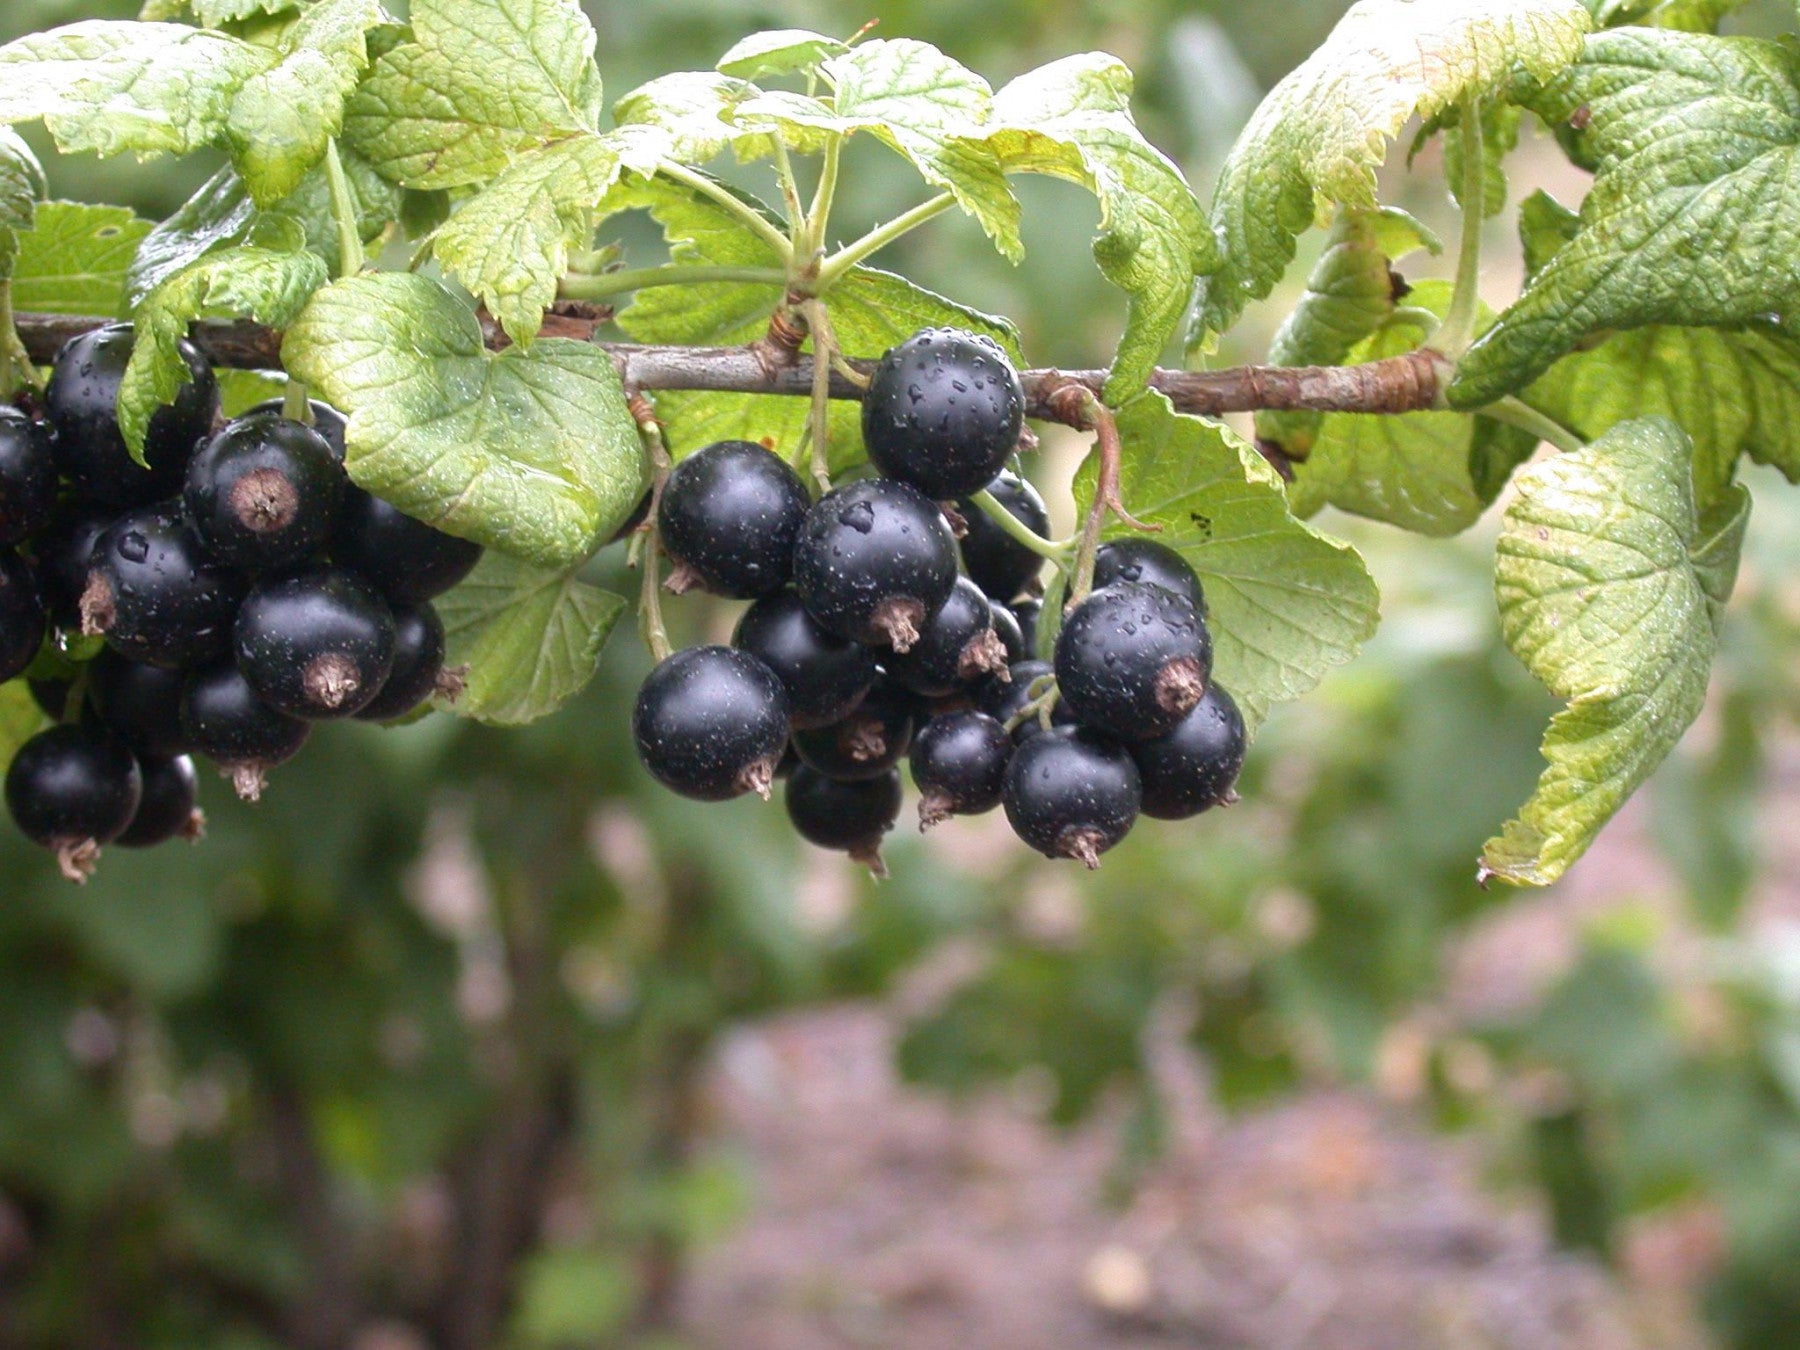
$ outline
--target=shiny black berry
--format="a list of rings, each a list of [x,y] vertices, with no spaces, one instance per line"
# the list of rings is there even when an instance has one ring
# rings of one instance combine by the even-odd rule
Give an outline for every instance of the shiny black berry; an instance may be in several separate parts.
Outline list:
[[[1019,627],[1027,657],[1036,657],[1038,648],[1039,621],[1042,613],[1042,601],[1037,599],[1032,599],[1018,602],[1009,607]]]
[[[914,781],[924,795],[919,808],[922,831],[954,815],[982,814],[1001,803],[1007,767],[1014,751],[1013,741],[1001,723],[981,712],[963,711],[932,719],[919,732],[911,748],[910,763]]]
[[[899,772],[891,769],[869,778],[852,781],[836,780],[803,763],[794,769],[785,787],[785,803],[790,820],[801,837],[819,847],[844,853],[879,876],[887,875],[880,853],[881,841],[897,822],[903,801],[903,789]]]
[[[766,797],[786,745],[789,726],[786,694],[774,672],[751,654],[730,647],[706,646],[679,651],[661,662],[643,682],[633,711],[633,734],[640,759],[653,776],[675,792],[699,801],[724,801],[754,790]]]
[[[1191,602],[1163,588],[1143,582],[1121,582],[1091,594],[1068,614],[1056,645],[1054,664],[1062,699],[1079,722],[1128,740],[1145,739],[1171,731],[1203,696],[1211,667],[1211,643],[1205,626]]]
[[[1054,672],[1049,662],[1030,659],[1010,664],[1007,680],[990,679],[977,688],[975,708],[997,720],[1004,726],[1023,714],[1028,704],[1044,693]],[[1042,730],[1042,718],[1035,714],[1021,719],[1011,732],[1015,742],[1024,740]],[[1071,725],[1074,718],[1060,701],[1052,709],[1052,725]]]
[[[1023,424],[1024,398],[1021,382],[1008,357],[993,340],[958,329],[926,329],[885,353],[874,370],[862,404],[863,434],[870,458],[883,474],[909,483],[934,500],[950,500],[979,491],[992,482],[1016,447]]]
[[[315,399],[309,401],[312,428],[324,438],[334,457],[341,464],[345,461],[347,453],[346,439],[347,421],[343,415],[329,405]],[[243,416],[270,414],[286,417],[285,399],[277,398],[262,402],[247,410]]]
[[[16,408],[0,404],[0,547],[18,546],[47,528],[53,517],[57,501],[58,477],[49,430]]]
[[[394,666],[398,633],[392,609],[368,583],[341,569],[317,567],[294,575],[262,581],[249,592],[237,615],[234,644],[239,668],[264,702],[288,715],[311,720],[352,716],[376,698]]]
[[[787,694],[792,725],[800,730],[821,727],[839,721],[856,708],[876,681],[878,669],[872,650],[826,631],[812,619],[795,593],[786,591],[754,602],[739,620],[732,645],[759,658],[778,676]]]
[[[1026,644],[1023,632],[1012,610],[996,601],[990,601],[993,628],[1003,650],[1006,663],[1010,664],[1030,658],[1034,654]]]
[[[785,587],[791,575],[794,545],[812,501],[801,479],[787,463],[763,446],[742,439],[717,442],[682,460],[669,475],[660,503],[657,522],[664,547],[682,569],[670,580],[678,591],[694,583],[717,595],[744,600],[773,594]]]
[[[149,421],[144,450],[148,470],[132,460],[117,422],[116,407],[120,384],[134,345],[135,333],[130,324],[114,324],[70,339],[56,357],[45,395],[47,417],[55,431],[55,451],[60,471],[84,502],[113,509],[153,502],[179,491],[189,458],[200,439],[209,434],[220,403],[215,375],[197,350],[184,340],[178,346],[190,374],[171,404],[158,408]]]
[[[56,852],[62,872],[70,881],[83,882],[92,874],[101,846],[115,840],[130,824],[139,806],[143,784],[138,762],[128,749],[101,732],[75,725],[61,725],[39,733],[21,747],[11,763],[5,781],[6,803],[16,825],[29,840]]]
[[[1126,538],[1105,543],[1096,551],[1093,587],[1098,590],[1121,581],[1146,583],[1159,586],[1185,598],[1203,618],[1205,609],[1202,587],[1195,571],[1177,551],[1153,540],[1137,538]]]
[[[80,601],[86,585],[95,544],[116,518],[112,514],[66,504],[34,546],[39,588],[52,622],[65,631],[77,631],[81,626]]]
[[[128,827],[115,841],[118,846],[129,848],[151,848],[179,837],[192,842],[198,841],[204,833],[205,819],[198,807],[198,778],[192,760],[184,755],[170,758],[140,757],[143,786],[140,804]]]
[[[1172,731],[1163,736],[1132,744],[1129,749],[1140,771],[1143,793],[1142,813],[1156,819],[1181,820],[1235,800],[1233,788],[1245,758],[1247,741],[1244,719],[1232,697],[1214,681],[1200,702]]]
[[[137,509],[117,519],[96,541],[79,605],[84,635],[104,635],[109,646],[132,660],[173,667],[193,664],[230,650],[233,619],[248,583],[241,573],[213,563],[173,502]]]
[[[46,615],[38,594],[36,573],[25,561],[9,549],[0,549],[0,683],[10,680],[24,672],[36,658],[47,633]]]
[[[1124,839],[1140,811],[1141,779],[1131,756],[1119,743],[1083,727],[1060,727],[1030,738],[1018,748],[1007,770],[1003,800],[1009,824],[1025,843],[1048,857],[1078,859],[1091,869],[1097,867],[1100,855]]]
[[[454,672],[445,671],[446,635],[442,621],[430,603],[393,611],[396,632],[395,655],[392,668],[377,697],[356,713],[357,719],[374,722],[392,721],[413,712],[433,696],[440,694],[452,701],[462,693],[465,666]]]
[[[131,661],[108,648],[87,666],[88,696],[102,723],[115,737],[140,756],[168,758],[185,754],[192,748],[180,728],[180,707],[187,676],[183,671]]]
[[[960,546],[968,575],[987,595],[1006,602],[1034,584],[1045,562],[1040,555],[1016,541],[969,499],[959,500],[956,507],[967,525]],[[1009,471],[1000,473],[987,489],[995,499],[1032,532],[1044,538],[1050,531],[1049,515],[1043,499],[1029,482]]]
[[[881,680],[851,713],[840,721],[827,726],[793,732],[793,746],[805,763],[834,779],[856,781],[877,777],[900,762],[910,746],[918,718],[918,703],[907,691]]]
[[[929,618],[946,601],[958,577],[955,539],[939,508],[911,486],[890,480],[870,479],[828,493],[808,513],[795,551],[794,578],[802,602],[821,625],[842,637],[904,653],[912,647]]]
[[[268,771],[296,756],[308,738],[311,724],[276,710],[260,699],[233,661],[225,661],[193,673],[184,688],[181,715],[182,734],[195,750],[212,759],[231,780],[239,796],[252,803],[261,797]]]
[[[958,577],[947,600],[921,624],[919,639],[908,651],[884,658],[884,666],[893,677],[914,692],[929,697],[943,697],[992,673],[1005,677],[1006,653],[1003,641],[995,631],[992,607],[987,597],[967,577]]]
[[[387,502],[353,486],[346,491],[331,545],[332,560],[370,582],[395,606],[415,605],[433,600],[460,583],[473,569],[483,553],[480,545],[444,533],[409,516]]]
[[[225,565],[255,569],[278,568],[300,563],[324,552],[348,482],[341,463],[321,434],[309,426],[274,414],[264,413],[237,418],[203,444],[189,463],[182,497],[190,522],[211,555]]]

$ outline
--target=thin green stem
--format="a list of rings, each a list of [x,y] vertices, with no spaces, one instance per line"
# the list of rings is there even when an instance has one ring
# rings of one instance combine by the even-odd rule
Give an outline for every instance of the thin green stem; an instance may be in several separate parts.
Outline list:
[[[1463,157],[1459,196],[1462,218],[1461,240],[1454,289],[1445,320],[1431,341],[1432,347],[1454,362],[1473,342],[1479,311],[1479,290],[1486,187],[1480,100],[1472,97],[1461,105]]]
[[[785,235],[759,212],[708,175],[671,161],[665,161],[659,168],[659,172],[713,200],[736,216],[774,249],[785,265],[791,264],[794,253],[793,245]]]
[[[663,550],[657,522],[661,498],[671,466],[660,428],[652,416],[639,419],[639,430],[650,456],[654,474],[651,500],[641,532],[642,547],[638,561],[641,571],[638,620],[642,637],[654,660],[660,663],[673,652],[661,610],[662,569],[661,562]]]
[[[339,277],[351,277],[357,275],[364,268],[365,258],[357,214],[335,140],[327,141],[326,169],[332,211],[338,235],[340,250]]]
[[[1529,433],[1565,453],[1577,451],[1585,448],[1585,442],[1567,427],[1526,404],[1516,397],[1508,396],[1479,410],[1482,415]]]
[[[824,260],[819,269],[816,287],[822,292],[848,269],[955,205],[953,194],[943,193],[876,227],[858,239],[844,246]]]
[[[781,269],[672,264],[668,265],[594,273],[571,272],[559,283],[559,292],[565,298],[584,301],[597,301],[648,288],[726,282],[744,282],[785,286],[788,275]]]
[[[308,387],[303,381],[289,376],[286,383],[283,402],[283,417],[311,426],[314,422]]]
[[[1035,554],[1066,568],[1070,544],[1046,539],[1038,535],[1008,510],[989,490],[984,489],[972,495],[970,499],[994,524],[1011,538]]]
[[[37,378],[35,369],[13,322],[13,306],[10,280],[0,281],[0,402],[10,403],[23,387],[37,390]]]
[[[812,401],[810,413],[811,472],[822,493],[830,490],[831,483],[829,446],[830,384],[832,357],[838,350],[834,331],[824,304],[815,298],[804,302],[802,310],[812,337],[813,351]]]
[[[804,250],[809,259],[823,249],[830,214],[835,197],[839,175],[842,141],[834,138],[825,149],[819,180],[812,205],[807,217],[804,234],[806,246]]]
[[[791,230],[800,230],[804,217],[804,209],[801,201],[798,183],[787,147],[780,136],[776,135],[773,139],[775,161],[782,194]]]

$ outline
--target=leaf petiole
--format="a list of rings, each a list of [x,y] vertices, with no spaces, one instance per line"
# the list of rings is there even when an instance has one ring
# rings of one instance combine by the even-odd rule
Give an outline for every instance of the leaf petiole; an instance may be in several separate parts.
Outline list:
[[[1011,538],[1035,554],[1053,562],[1066,570],[1069,561],[1070,541],[1060,542],[1046,539],[1038,535],[1015,516],[986,488],[972,495],[970,499],[994,524]]]
[[[820,292],[826,289],[853,266],[894,242],[912,230],[941,214],[955,204],[954,196],[946,192],[923,203],[877,227],[833,253],[821,264],[815,286]]]
[[[365,258],[357,214],[335,139],[327,141],[325,162],[332,211],[337,231],[340,250],[339,277],[353,277],[362,271]]]
[[[776,252],[785,266],[792,264],[795,248],[788,238],[758,211],[731,192],[722,184],[705,174],[673,161],[665,161],[658,168],[658,172],[711,199],[737,217]]]
[[[825,149],[818,186],[804,226],[805,254],[808,261],[822,251],[830,213],[835,197],[839,175],[842,142],[839,138],[831,140]]]
[[[1565,454],[1583,450],[1586,443],[1568,428],[1515,397],[1509,396],[1478,410],[1482,415],[1532,434]]]
[[[786,286],[788,277],[781,269],[672,264],[659,266],[594,273],[570,272],[559,282],[559,292],[564,298],[583,301],[597,301],[632,292],[656,287],[720,283],[750,283]]]
[[[1461,131],[1464,150],[1458,196],[1462,214],[1461,239],[1453,294],[1443,323],[1432,337],[1431,348],[1453,361],[1460,357],[1473,342],[1479,314],[1479,289],[1486,188],[1480,100],[1474,97],[1464,101],[1461,110]]]

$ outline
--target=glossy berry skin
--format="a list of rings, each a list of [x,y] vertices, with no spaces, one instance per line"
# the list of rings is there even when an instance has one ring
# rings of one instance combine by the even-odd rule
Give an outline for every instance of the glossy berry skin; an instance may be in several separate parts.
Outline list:
[[[16,408],[0,404],[0,547],[18,546],[47,528],[53,518],[57,501],[58,477],[49,430]]]
[[[47,632],[47,619],[37,591],[37,578],[32,568],[16,554],[6,549],[0,549],[0,684],[23,673],[37,657]]]
[[[1049,662],[1031,659],[1012,663],[1009,667],[1010,680],[989,679],[977,689],[975,707],[1004,725],[1021,713],[1032,700],[1032,688],[1039,680],[1054,675]],[[1021,742],[1042,730],[1041,719],[1034,715],[1020,722],[1011,733],[1014,742]],[[1060,700],[1052,712],[1052,725],[1070,725],[1074,719]]]
[[[778,676],[787,694],[792,727],[803,730],[827,726],[846,717],[859,705],[875,682],[879,672],[872,650],[827,632],[810,617],[796,594],[787,590],[754,602],[739,620],[732,645],[757,657]]]
[[[994,672],[1005,670],[1006,654],[1002,640],[994,630],[993,613],[989,600],[967,577],[958,577],[947,600],[923,623],[918,641],[906,652],[883,658],[890,675],[915,693],[928,697],[943,697]]]
[[[16,825],[29,840],[56,851],[65,877],[83,882],[92,871],[99,847],[116,839],[130,824],[142,799],[142,777],[136,758],[115,740],[91,729],[64,724],[39,733],[21,747],[11,763],[5,781],[5,801]]]
[[[145,504],[179,492],[189,458],[200,439],[209,434],[219,409],[218,382],[198,350],[184,340],[178,346],[190,373],[173,402],[157,410],[149,421],[144,450],[148,471],[132,460],[117,422],[116,405],[120,384],[136,338],[131,324],[114,324],[76,337],[66,343],[56,358],[45,396],[46,414],[55,432],[55,451],[60,470],[83,502],[112,509]]]
[[[1161,737],[1132,744],[1129,748],[1142,779],[1144,815],[1159,819],[1181,820],[1234,800],[1233,788],[1244,761],[1247,746],[1246,725],[1234,700],[1217,682],[1210,684],[1204,697],[1174,730]]]
[[[347,431],[347,419],[333,407],[318,400],[309,400],[312,429],[322,437],[336,460],[342,465],[347,455],[346,435]],[[264,401],[245,411],[244,417],[267,414],[286,418],[285,400],[279,398]]]
[[[754,790],[766,796],[787,742],[789,724],[786,694],[774,672],[751,654],[724,646],[704,646],[673,653],[650,673],[639,692],[633,712],[633,734],[641,762],[660,783],[681,795],[700,801],[724,801]]]
[[[1042,601],[1035,599],[1015,603],[1009,607],[1019,626],[1027,657],[1035,657],[1037,653],[1038,632],[1042,609]]]
[[[1003,531],[984,510],[965,498],[956,504],[967,530],[959,542],[968,575],[987,595],[1006,602],[1035,584],[1045,560]],[[1022,523],[1041,537],[1048,536],[1050,527],[1049,513],[1041,496],[1029,482],[1007,470],[997,476],[987,490]]]
[[[1003,800],[1009,824],[1024,843],[1049,857],[1078,859],[1091,869],[1097,867],[1099,856],[1122,840],[1135,822],[1141,804],[1141,778],[1129,753],[1115,741],[1084,727],[1059,727],[1031,738],[1018,748],[1007,771]]]
[[[1148,583],[1173,592],[1187,600],[1203,618],[1206,612],[1201,584],[1195,571],[1179,553],[1165,545],[1147,539],[1127,538],[1104,543],[1096,552],[1093,588],[1098,590],[1122,581]]]
[[[313,720],[352,716],[376,698],[391,672],[396,657],[397,631],[392,609],[368,583],[345,570],[320,567],[259,583],[246,597],[237,615],[234,644],[239,668],[264,702],[290,716]]]
[[[333,562],[352,571],[376,587],[391,604],[401,606],[421,604],[439,597],[463,580],[481,559],[481,545],[449,535],[408,516],[387,502],[353,486],[346,491],[330,549]]]
[[[181,712],[182,734],[192,747],[218,764],[232,779],[239,796],[249,801],[259,800],[268,771],[294,757],[304,745],[311,731],[310,723],[284,714],[261,700],[233,661],[224,661],[193,673],[184,688]]]
[[[348,482],[341,463],[321,434],[305,424],[270,414],[253,414],[234,420],[198,448],[188,467],[182,498],[189,521],[211,555],[224,565],[259,570],[295,565],[324,552]]]
[[[1211,644],[1207,630],[1191,603],[1172,592],[1143,582],[1122,582],[1092,593],[1069,613],[1057,641],[1054,665],[1062,698],[1078,722],[1130,741],[1167,734],[1201,700],[1211,669]]]
[[[126,746],[139,756],[168,758],[185,754],[192,748],[180,729],[180,707],[187,676],[182,670],[157,667],[129,660],[108,648],[88,666],[88,696],[103,725]]]
[[[914,781],[924,795],[919,807],[922,831],[953,815],[970,815],[988,812],[1001,803],[1006,773],[1015,745],[1001,723],[981,712],[963,711],[932,719],[920,730],[912,746],[910,761]]]
[[[153,847],[180,837],[196,842],[204,831],[204,818],[198,809],[198,777],[192,760],[184,755],[171,758],[139,757],[143,786],[141,800],[129,826],[113,841],[120,847],[140,849]]]
[[[821,728],[794,732],[793,745],[803,762],[830,777],[843,781],[859,781],[877,777],[899,763],[910,747],[918,718],[917,703],[907,692],[884,681],[877,684],[852,713],[839,722]]]
[[[957,578],[956,541],[938,506],[914,489],[896,481],[870,478],[827,493],[808,513],[794,555],[795,586],[808,611],[822,626],[844,638],[905,653],[915,643],[925,623],[948,598]]]
[[[65,507],[34,545],[38,586],[52,622],[60,629],[77,631],[81,625],[80,600],[85,587],[95,544],[116,518],[111,514]]]
[[[1024,396],[1019,377],[1004,352],[991,339],[955,329],[926,329],[886,352],[874,370],[862,404],[862,427],[870,459],[884,475],[909,483],[934,501],[952,500],[979,491],[992,482],[1016,448],[1023,424]]]
[[[396,634],[393,666],[378,695],[354,715],[360,720],[385,723],[415,711],[442,688],[449,698],[462,691],[460,678],[445,682],[446,633],[441,619],[433,606],[428,603],[393,611]]]
[[[791,822],[799,835],[816,846],[845,853],[879,875],[887,874],[879,853],[882,838],[897,822],[903,801],[903,788],[898,771],[889,769],[873,777],[850,782],[836,780],[803,763],[794,768],[785,785],[785,804]]]
[[[189,665],[229,651],[233,620],[248,583],[241,573],[213,564],[174,502],[140,508],[118,518],[95,542],[80,603],[83,633],[104,636],[109,646],[132,660],[171,667]]]
[[[791,577],[794,545],[812,503],[803,481],[787,463],[761,445],[739,439],[712,444],[677,463],[667,480],[658,510],[659,535],[670,556],[713,594],[736,599],[750,599],[782,591]]]

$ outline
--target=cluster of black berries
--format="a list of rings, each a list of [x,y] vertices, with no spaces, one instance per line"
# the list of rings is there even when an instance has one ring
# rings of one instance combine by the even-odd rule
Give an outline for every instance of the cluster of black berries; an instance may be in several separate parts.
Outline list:
[[[149,421],[144,468],[131,460],[116,420],[116,399],[135,336],[129,325],[116,325],[74,338],[58,354],[45,395],[45,421],[0,407],[0,683],[29,671],[54,634],[105,638],[103,651],[71,677],[31,679],[32,693],[57,724],[21,746],[5,778],[6,804],[22,833],[57,852],[67,876],[85,879],[104,843],[141,847],[199,833],[194,753],[213,759],[247,800],[259,796],[266,772],[299,752],[314,720],[352,716],[378,722],[402,717],[457,679],[444,671],[445,632],[430,601],[468,575],[481,549],[422,524],[351,484],[344,469],[344,419],[327,405],[312,402],[310,426],[268,403],[220,426],[217,380],[197,351],[182,344],[192,380]]]
[[[921,827],[1003,805],[1014,831],[1037,851],[1095,865],[1143,813],[1175,820],[1230,800],[1245,748],[1245,726],[1230,696],[1210,680],[1211,652],[1198,577],[1176,552],[1155,543],[1122,540],[1099,550],[1094,591],[1068,613],[1051,664],[1032,659],[1040,602],[1032,596],[1043,560],[969,500],[984,489],[1038,536],[1050,526],[1044,504],[1030,484],[1003,468],[1023,433],[1024,395],[1016,372],[996,345],[972,334],[934,328],[887,352],[863,400],[864,441],[880,476],[843,485],[813,502],[798,474],[765,447],[744,441],[717,442],[682,461],[666,480],[656,519],[662,543],[676,565],[669,586],[751,601],[730,645],[677,651],[651,671],[633,713],[636,747],[647,769],[670,789],[698,800],[723,801],[786,779],[786,810],[801,836],[879,868],[879,845],[902,809],[901,759],[922,791]]]

